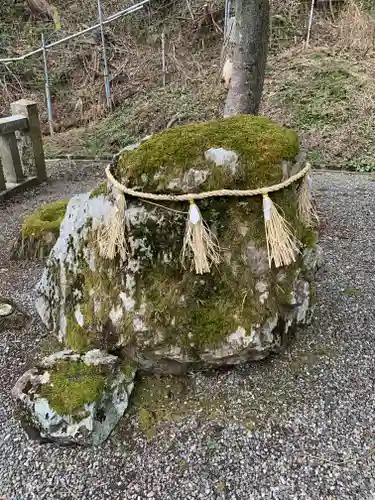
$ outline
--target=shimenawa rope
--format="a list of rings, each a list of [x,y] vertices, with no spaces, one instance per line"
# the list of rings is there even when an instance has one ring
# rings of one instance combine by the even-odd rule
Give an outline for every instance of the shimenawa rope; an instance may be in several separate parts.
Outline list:
[[[125,216],[125,194],[147,201],[172,201],[176,202],[189,201],[189,207],[188,218],[181,256],[181,262],[184,268],[187,260],[191,258],[197,274],[209,273],[212,265],[218,265],[221,261],[221,250],[217,239],[203,219],[195,201],[215,197],[248,197],[262,195],[268,257],[270,268],[273,262],[276,267],[286,266],[294,262],[299,251],[300,243],[294,234],[291,226],[279,212],[276,206],[269,197],[269,193],[275,192],[287,187],[303,178],[299,191],[298,208],[301,221],[307,226],[312,226],[314,221],[318,220],[311,193],[311,181],[308,175],[311,165],[307,164],[302,170],[292,176],[277,184],[249,190],[234,190],[226,189],[197,193],[188,193],[179,195],[147,193],[128,188],[115,179],[112,174],[110,164],[106,169],[107,178],[117,192],[114,215],[104,223],[105,227],[98,231],[98,242],[100,253],[104,258],[113,259],[117,252],[124,261],[129,250],[126,242],[125,227],[123,223]]]
[[[162,194],[147,193],[131,189],[118,182],[111,173],[111,165],[107,166],[105,171],[108,179],[114,186],[117,190],[134,197],[147,200],[162,201],[181,201],[200,200],[215,197],[231,196],[240,197],[248,197],[266,194],[280,190],[292,184],[306,175],[311,168],[311,164],[307,164],[302,170],[285,180],[272,186],[268,186],[251,190],[234,190],[226,189],[196,193],[189,193],[180,195]]]

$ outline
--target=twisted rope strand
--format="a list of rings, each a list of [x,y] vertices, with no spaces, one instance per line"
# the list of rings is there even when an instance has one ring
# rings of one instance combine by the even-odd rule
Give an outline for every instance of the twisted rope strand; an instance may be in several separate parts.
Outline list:
[[[111,167],[109,164],[105,170],[107,178],[116,188],[125,194],[138,198],[147,200],[166,201],[174,201],[178,202],[182,201],[199,200],[214,197],[228,196],[245,197],[267,194],[278,191],[289,186],[298,180],[304,177],[311,168],[311,164],[307,163],[305,167],[300,171],[286,180],[272,186],[267,186],[251,190],[234,190],[226,189],[196,193],[190,193],[178,195],[166,194],[157,194],[137,191],[130,188],[128,188],[115,179],[111,172]]]

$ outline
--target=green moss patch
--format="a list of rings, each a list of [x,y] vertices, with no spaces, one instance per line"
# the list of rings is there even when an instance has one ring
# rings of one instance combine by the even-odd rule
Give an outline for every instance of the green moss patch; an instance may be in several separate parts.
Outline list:
[[[15,260],[44,260],[50,253],[59,235],[60,227],[66,212],[68,201],[58,201],[53,203],[44,205],[35,212],[31,213],[24,219],[19,236],[12,246],[11,253],[11,258]]]
[[[139,377],[136,382],[133,394],[130,415],[136,418],[140,430],[149,440],[156,436],[162,425],[175,422],[182,421],[187,417],[194,415],[205,421],[231,422],[235,421],[247,427],[253,428],[256,420],[256,412],[246,403],[238,412],[236,405],[232,406],[230,402],[232,396],[225,388],[209,392],[200,390],[189,377],[173,376],[155,376]],[[217,372],[214,376],[216,381],[219,376]]]
[[[201,191],[218,188],[255,188],[280,181],[283,173],[280,164],[283,160],[294,160],[299,151],[299,141],[297,135],[292,131],[279,126],[265,117],[244,115],[204,123],[182,126],[167,130],[154,136],[144,143],[136,150],[125,152],[120,158],[117,165],[117,175],[130,185],[157,191],[166,189],[169,183],[191,169],[208,169],[210,174],[207,180],[198,187]],[[235,151],[239,156],[240,165],[235,174],[224,174],[222,169],[214,166],[204,158],[205,151],[211,148],[222,148]]]
[[[298,132],[307,152],[307,157],[314,167],[346,169],[364,172],[375,171],[374,153],[375,149],[372,134],[373,125],[369,126],[369,117],[374,116],[375,104],[367,97],[374,94],[374,85],[373,66],[369,58],[350,58],[347,53],[339,55],[326,50],[317,53],[309,50],[296,54],[292,63],[288,52],[279,57],[276,64],[270,64],[265,86],[264,99],[266,109],[275,120],[292,128]]]
[[[65,271],[68,285],[65,304],[66,330],[64,341],[69,348],[77,352],[84,352],[92,348],[98,348],[107,350],[112,348],[118,343],[118,333],[112,328],[109,313],[112,308],[117,306],[120,302],[119,294],[123,289],[125,276],[119,271],[121,267],[117,259],[113,260],[104,260],[99,257],[95,244],[92,240],[92,233],[90,233],[85,242],[95,256],[95,270],[91,269],[82,253],[78,252],[74,257],[75,261],[79,264],[79,268],[72,273],[67,264]],[[78,306],[83,317],[83,325],[79,325],[74,314]],[[128,325],[128,318],[124,317],[122,327],[118,325],[119,330],[125,331]],[[72,247],[72,252],[76,251]]]
[[[176,421],[184,417],[191,409],[189,405],[184,406],[182,402],[187,395],[189,390],[189,382],[187,378],[183,377],[177,377],[167,376],[165,377],[153,376],[142,377],[137,380],[132,401],[132,412],[137,414],[139,426],[141,430],[148,438],[152,438],[155,432],[157,426],[159,422]]]
[[[220,282],[216,272],[199,278],[193,273],[187,273],[182,280],[171,279],[167,287],[163,285],[163,278],[156,269],[149,270],[145,283],[145,295],[149,313],[148,319],[151,329],[163,332],[165,345],[176,345],[191,356],[198,359],[200,354],[207,348],[216,348],[220,346],[224,339],[236,330],[236,325],[241,327],[250,332],[252,325],[264,319],[268,311],[271,316],[275,312],[270,310],[270,304],[263,308],[258,299],[253,295],[251,284],[255,284],[250,272],[244,270],[238,277],[234,277],[229,266],[223,265],[220,271]]]
[[[91,341],[91,336],[89,331],[78,324],[74,316],[70,314],[67,318],[66,333],[66,346],[75,351],[82,352],[86,351],[90,347]]]
[[[271,368],[268,362],[253,365],[250,371],[244,367],[237,372],[238,383],[234,386],[227,384],[227,375],[218,371],[201,374],[208,379],[197,384],[194,377],[170,377],[151,376],[138,378],[133,392],[130,416],[137,422],[140,429],[148,438],[161,438],[166,434],[166,425],[194,417],[203,422],[215,422],[220,425],[238,425],[247,430],[261,430],[272,424],[280,424],[285,418],[290,420],[290,414],[300,411],[305,403],[303,390],[296,390],[299,380],[303,380],[302,389],[306,383],[307,378],[313,379],[336,355],[331,345],[320,343],[306,345],[306,338],[303,343],[298,343],[292,351],[275,359]],[[123,422],[124,438],[129,435],[131,419]]]
[[[198,276],[192,271],[181,269],[179,257],[184,231],[184,219],[179,230],[176,220],[176,214],[169,215],[166,211],[159,210],[164,219],[165,228],[156,227],[152,232],[147,233],[147,244],[152,242],[153,264],[146,266],[138,283],[140,294],[136,302],[147,304],[146,322],[151,332],[160,332],[165,345],[175,345],[181,348],[183,352],[198,360],[203,350],[219,347],[226,338],[240,327],[244,328],[249,336],[255,324],[262,324],[268,319],[275,318],[276,313],[284,314],[284,307],[290,307],[292,287],[297,271],[304,265],[299,255],[296,263],[285,270],[285,279],[281,282],[278,277],[279,270],[267,267],[257,279],[249,261],[249,254],[266,249],[262,200],[255,197],[239,203],[235,200],[208,201],[199,203],[204,218],[216,231],[221,247],[228,250],[230,262],[222,262],[218,268],[213,268],[209,274]],[[316,233],[302,225],[297,214],[295,185],[271,195],[273,199],[295,231],[296,235],[302,242],[304,246],[314,246],[316,242]],[[256,293],[256,284],[258,279],[266,283],[269,296],[265,302],[260,301],[260,293]],[[162,261],[163,252],[174,255],[167,264]],[[169,231],[168,218],[174,221],[175,226]],[[248,249],[249,241],[254,245],[256,249]],[[243,227],[248,230],[243,233]]]
[[[100,196],[106,196],[108,193],[108,184],[107,182],[103,182],[96,188],[91,192],[90,197],[90,198],[94,198]]]
[[[33,236],[37,236],[47,232],[59,233],[60,226],[65,215],[68,201],[64,200],[65,201],[59,201],[49,204],[43,205],[40,209],[26,217],[22,225],[21,233],[23,237]]]
[[[101,368],[96,366],[87,365],[81,361],[76,362],[62,361],[56,365],[52,372],[48,384],[42,386],[41,395],[47,399],[51,407],[60,415],[77,415],[85,411],[85,404],[91,403],[97,400],[100,396],[105,386],[106,377]]]

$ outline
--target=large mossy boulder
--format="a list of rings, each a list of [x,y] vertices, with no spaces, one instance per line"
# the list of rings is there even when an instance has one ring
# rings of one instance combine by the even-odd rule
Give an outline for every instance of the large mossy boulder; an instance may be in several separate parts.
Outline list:
[[[15,260],[43,260],[47,258],[58,238],[60,227],[66,212],[68,201],[64,200],[45,204],[37,210],[27,215],[24,220],[21,226],[20,233],[18,237],[13,244],[11,252],[11,258]]]
[[[285,342],[297,325],[307,322],[310,316],[313,291],[312,282],[317,264],[316,233],[302,224],[297,213],[297,183],[275,193],[271,196],[303,245],[295,264],[282,268],[269,268],[261,197],[234,198],[219,197],[198,201],[204,219],[215,234],[223,250],[221,263],[207,274],[197,275],[192,267],[183,268],[180,261],[188,207],[186,203],[165,202],[154,204],[127,196],[126,223],[130,254],[125,263],[118,257],[113,260],[103,259],[98,252],[97,229],[109,217],[116,195],[109,183],[94,192],[74,197],[69,203],[58,241],[52,251],[38,289],[37,308],[43,320],[69,348],[80,351],[95,347],[120,350],[145,369],[160,372],[180,372],[188,369],[233,364],[265,357]],[[152,137],[135,149],[126,151],[116,159],[113,170],[116,178],[136,190],[158,193],[185,193],[221,189],[252,189],[277,183],[300,168],[298,136],[292,131],[281,127],[262,117],[239,116],[212,122],[178,127]]]

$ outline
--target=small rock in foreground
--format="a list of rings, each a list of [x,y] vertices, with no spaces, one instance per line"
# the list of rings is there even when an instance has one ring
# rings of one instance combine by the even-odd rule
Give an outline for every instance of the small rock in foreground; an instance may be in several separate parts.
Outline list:
[[[53,354],[45,358],[36,366],[22,375],[13,388],[12,395],[17,402],[22,423],[29,437],[44,442],[54,441],[62,445],[99,445],[106,440],[128,407],[129,397],[133,389],[133,381],[135,373],[131,366],[124,365],[117,357],[100,350],[92,350],[84,354],[77,354],[69,350],[65,350]]]
[[[27,314],[23,311],[21,311],[17,304],[12,299],[6,298],[0,296],[0,332],[3,332],[7,330],[14,332],[15,330],[19,330],[23,328],[29,319]]]

